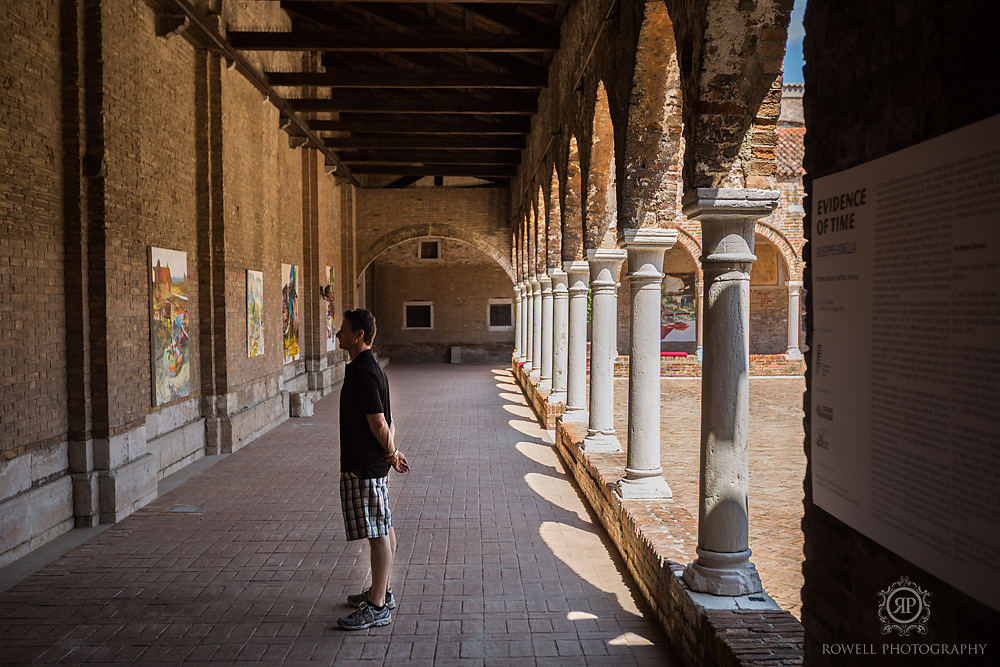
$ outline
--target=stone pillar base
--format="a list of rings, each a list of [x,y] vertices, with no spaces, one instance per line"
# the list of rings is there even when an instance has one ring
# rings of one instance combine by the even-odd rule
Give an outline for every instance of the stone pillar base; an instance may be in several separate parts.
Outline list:
[[[666,499],[672,499],[672,491],[664,478],[660,475],[632,479],[627,477],[619,480],[616,486],[616,492],[621,499],[649,499],[653,498]]]
[[[791,360],[800,360],[804,359],[804,357],[800,350],[796,349],[788,349],[784,355],[786,359]]]
[[[749,560],[750,550],[732,553],[714,552],[697,548],[698,559],[684,569],[683,578],[692,590],[720,596],[742,596],[763,591],[763,586],[755,566]]]
[[[589,415],[586,409],[576,408],[578,409],[568,409],[563,412],[562,419],[563,422],[569,424],[574,424],[587,425],[589,422]]]
[[[619,440],[616,436],[602,433],[594,433],[586,436],[581,447],[582,451],[589,453],[615,453],[623,451]]]

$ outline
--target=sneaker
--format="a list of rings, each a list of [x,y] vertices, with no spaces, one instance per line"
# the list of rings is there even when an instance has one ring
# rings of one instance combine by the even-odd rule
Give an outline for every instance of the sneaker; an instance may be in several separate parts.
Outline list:
[[[388,625],[392,620],[390,611],[387,605],[380,611],[366,601],[361,601],[358,609],[347,616],[338,619],[338,623],[342,629],[349,630],[359,630],[368,628]]]
[[[349,595],[347,599],[348,606],[359,607],[362,602],[369,603],[371,587],[370,586],[358,594]],[[385,606],[390,609],[395,609],[397,605],[391,589],[386,590],[385,602]]]

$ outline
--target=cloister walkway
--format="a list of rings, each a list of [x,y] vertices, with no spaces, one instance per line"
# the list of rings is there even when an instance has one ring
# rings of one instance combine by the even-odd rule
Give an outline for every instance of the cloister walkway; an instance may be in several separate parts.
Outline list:
[[[244,661],[269,664],[344,663],[446,665],[675,664],[665,637],[644,607],[533,419],[508,371],[485,365],[392,365],[389,372],[399,445],[413,464],[411,473],[392,476],[391,489],[399,543],[393,589],[399,600],[391,626],[352,633],[336,629],[335,618],[350,612],[343,599],[367,583],[367,546],[345,542],[338,498],[337,392],[318,402],[314,418],[292,419],[0,594],[0,665],[69,663],[190,664]]]

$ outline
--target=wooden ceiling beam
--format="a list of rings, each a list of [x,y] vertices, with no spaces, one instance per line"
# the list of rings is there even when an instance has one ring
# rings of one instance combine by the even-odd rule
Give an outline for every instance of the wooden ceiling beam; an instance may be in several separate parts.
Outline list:
[[[419,166],[370,164],[358,163],[346,163],[354,174],[374,174],[435,176],[461,176],[491,178],[509,178],[514,176],[516,168],[512,166],[492,165],[429,165]]]
[[[338,93],[333,98],[300,98],[287,100],[293,110],[303,112],[370,112],[415,113],[442,113],[508,115],[531,115],[537,110],[537,100],[507,96],[503,99],[479,99],[466,95],[431,98],[410,94],[399,93],[390,95],[366,93]]]
[[[528,34],[466,33],[375,33],[308,31],[274,32],[231,31],[226,35],[232,48],[247,51],[318,51],[337,52],[380,51],[384,52],[461,53],[473,52],[522,53],[554,52],[558,49],[559,35],[553,32]]]
[[[417,149],[415,150],[372,150],[344,151],[339,153],[339,158],[347,164],[361,163],[406,164],[417,165],[430,163],[441,164],[514,165],[520,164],[520,152],[500,150],[466,151]]]
[[[425,115],[364,114],[344,116],[336,120],[308,120],[311,129],[318,132],[374,132],[390,134],[457,134],[480,133],[515,135],[527,135],[530,131],[530,118],[523,116],[504,115],[500,116],[488,116],[429,114]]]
[[[547,85],[547,72],[543,69],[529,70],[523,73],[509,74],[494,72],[474,72],[456,69],[427,72],[417,72],[398,69],[370,70],[347,68],[340,68],[323,72],[266,72],[270,84],[276,86],[316,86],[340,88],[346,87],[363,88],[443,88],[540,89]]]
[[[508,135],[469,134],[437,135],[408,135],[376,134],[368,136],[357,136],[352,134],[352,136],[326,139],[326,146],[334,150],[357,149],[383,149],[432,148],[474,151],[483,150],[523,150],[526,142],[524,136]]]

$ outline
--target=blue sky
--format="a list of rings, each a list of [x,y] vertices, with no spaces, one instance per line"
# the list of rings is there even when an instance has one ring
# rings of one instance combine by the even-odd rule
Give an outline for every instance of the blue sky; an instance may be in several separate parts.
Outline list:
[[[804,33],[802,22],[806,0],[796,0],[792,13],[788,33],[786,52],[784,60],[784,83],[804,83],[802,71],[803,64],[802,49],[802,41]]]

